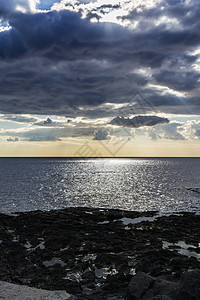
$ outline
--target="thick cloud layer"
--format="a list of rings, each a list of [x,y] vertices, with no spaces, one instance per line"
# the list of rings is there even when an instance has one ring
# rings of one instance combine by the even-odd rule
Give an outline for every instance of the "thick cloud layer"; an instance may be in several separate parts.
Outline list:
[[[159,112],[192,114],[200,113],[199,85],[200,77],[199,70],[200,54],[199,48],[200,42],[199,20],[200,6],[199,1],[152,1],[153,5],[148,6],[143,0],[139,6],[134,6],[133,2],[111,3],[99,5],[98,2],[79,1],[79,6],[66,5],[68,1],[60,1],[54,9],[47,12],[37,11],[36,6],[38,1],[12,0],[2,0],[0,4],[0,15],[3,21],[0,32],[0,113],[16,113],[77,116],[79,112],[83,116],[87,117],[88,109],[82,110],[88,106],[98,107],[93,112],[99,114],[98,106],[108,102],[113,103],[134,103],[135,112]],[[106,15],[116,11],[120,12],[122,8],[128,10],[117,18],[119,24],[103,22]],[[3,25],[6,21],[11,26],[11,30],[3,30]],[[100,22],[92,23],[95,14]]]

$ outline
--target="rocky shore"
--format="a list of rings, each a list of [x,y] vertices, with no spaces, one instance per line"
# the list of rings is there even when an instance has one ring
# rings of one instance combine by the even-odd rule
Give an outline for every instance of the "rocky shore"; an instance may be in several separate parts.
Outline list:
[[[10,215],[0,214],[0,280],[49,290],[64,290],[71,295],[71,299],[115,299],[142,300],[149,299],[156,300],[162,299],[195,300],[200,298],[200,216],[193,213],[183,213],[160,217],[156,212],[133,212],[118,210],[83,208],[67,208],[69,209],[46,212],[38,211]]]

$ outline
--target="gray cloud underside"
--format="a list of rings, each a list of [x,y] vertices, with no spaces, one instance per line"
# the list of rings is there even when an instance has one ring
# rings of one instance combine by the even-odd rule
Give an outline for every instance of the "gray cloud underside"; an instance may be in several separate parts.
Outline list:
[[[110,123],[112,125],[122,126],[127,127],[137,128],[145,126],[154,126],[158,124],[167,123],[169,123],[169,121],[167,118],[163,118],[155,116],[138,116],[131,118],[117,117],[113,119]]]
[[[81,14],[68,11],[41,13],[22,13],[14,11],[15,4],[24,4],[28,1],[1,1],[0,8],[0,16],[12,26],[12,30],[0,32],[0,82],[1,86],[0,95],[0,112],[4,113],[25,114],[67,115],[72,117],[79,113],[84,116],[84,111],[79,111],[78,106],[97,106],[105,102],[120,103],[136,101],[137,114],[144,110],[148,112],[153,111],[175,113],[200,114],[199,83],[199,71],[193,67],[199,58],[198,54],[192,54],[188,52],[197,48],[200,43],[199,19],[200,5],[199,1],[187,2],[168,1],[162,2],[155,9],[144,9],[140,11],[130,11],[128,16],[122,18],[131,22],[139,21],[135,30],[111,23],[91,23],[88,18],[82,19]],[[155,21],[161,17],[175,18],[179,25],[170,26],[167,22],[156,25]],[[172,89],[174,92],[163,93],[151,87],[149,83]],[[150,75],[137,72],[141,67],[150,70]],[[138,92],[143,98],[143,105],[137,98]],[[97,108],[93,113],[101,114],[102,109]],[[176,92],[185,92],[184,96],[174,93]],[[89,110],[85,110],[85,117],[89,114]],[[163,6],[163,11],[159,8]]]
[[[110,134],[107,130],[103,129],[100,129],[94,132],[94,138],[92,139],[97,140],[109,140],[111,138],[110,135]]]
[[[11,137],[16,137],[20,140],[27,141],[59,141],[64,138],[72,137],[72,138],[88,136],[93,136],[96,129],[97,128],[91,127],[89,128],[40,128],[27,131],[18,132],[10,131],[6,131],[1,134],[3,136],[8,136],[12,138],[12,142],[14,138]]]
[[[19,132],[7,130],[7,131],[0,132],[0,136],[4,137],[8,136],[7,140],[8,142],[23,141],[39,142],[42,141],[60,141],[66,138],[73,138],[88,137],[89,139],[100,140],[107,140],[111,139],[111,135],[117,137],[127,137],[133,136],[131,129],[127,128],[126,129],[122,128],[116,129],[110,126],[106,126],[106,128],[101,126],[93,127],[95,126],[88,126],[86,127],[72,127],[52,128],[42,127],[34,129],[30,129],[29,131],[23,131]]]
[[[16,11],[16,7],[19,5],[23,7],[28,10],[30,10],[30,5],[29,1],[25,0],[1,0],[0,5],[0,16],[4,18],[8,18],[10,14],[14,13]]]
[[[42,127],[19,132],[17,131],[6,131],[0,132],[1,137],[6,137],[8,142],[33,141],[37,142],[44,141],[60,141],[66,138],[71,138],[88,137],[88,139],[101,140],[108,140],[118,138],[123,139],[132,138],[136,138],[141,135],[149,137],[153,140],[164,139],[177,141],[184,140],[200,140],[200,121],[188,121],[184,123],[182,122],[172,121],[169,123],[161,123],[154,126],[143,126],[135,128],[118,126],[119,127],[113,127],[112,125],[93,127],[73,127],[54,128]]]
[[[37,119],[32,117],[30,117],[19,115],[3,115],[2,114],[1,119],[9,121],[11,121],[19,123],[33,123],[37,121]]]
[[[20,140],[17,138],[7,138],[7,142],[18,142]]]

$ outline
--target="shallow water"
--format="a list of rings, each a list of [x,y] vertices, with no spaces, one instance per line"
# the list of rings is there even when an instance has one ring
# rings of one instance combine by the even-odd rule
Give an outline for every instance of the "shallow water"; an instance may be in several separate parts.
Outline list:
[[[73,206],[80,206],[99,207],[116,208],[141,211],[148,210],[157,210],[163,212],[186,211],[199,211],[200,194],[186,189],[200,186],[200,159],[196,158],[174,158],[120,159],[115,158],[111,159],[74,159],[52,158],[0,158],[0,211],[4,212],[27,211],[39,209],[43,210],[58,209]]]

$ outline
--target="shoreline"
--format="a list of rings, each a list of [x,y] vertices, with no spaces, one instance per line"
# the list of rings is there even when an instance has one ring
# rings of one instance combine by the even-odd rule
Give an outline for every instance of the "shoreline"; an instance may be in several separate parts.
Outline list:
[[[183,272],[200,269],[200,215],[190,212],[181,212],[166,216],[157,216],[155,211],[138,212],[114,209],[79,207],[48,211],[19,212],[15,215],[0,214],[0,280],[49,290],[63,290],[79,299],[126,299],[130,299],[130,285],[132,280],[142,273],[153,278],[165,280],[175,284],[179,283]]]

